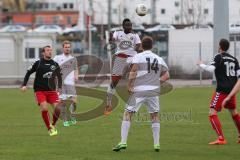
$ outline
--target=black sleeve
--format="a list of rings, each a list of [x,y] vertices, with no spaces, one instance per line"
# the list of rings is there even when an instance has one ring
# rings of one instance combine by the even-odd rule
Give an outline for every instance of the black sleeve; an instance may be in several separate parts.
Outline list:
[[[58,81],[58,88],[62,88],[62,77],[61,70],[60,66],[56,63],[56,67],[57,65],[55,72],[56,70],[56,74]]]
[[[240,69],[238,60],[236,58],[235,71],[236,75],[240,80]]]
[[[219,54],[217,54],[211,62],[211,65],[215,66],[217,68],[219,65],[220,67],[222,56]]]
[[[32,73],[36,72],[37,69],[39,65],[40,61],[37,61],[34,63],[29,67],[25,76],[24,79],[22,86],[26,86],[30,76]]]

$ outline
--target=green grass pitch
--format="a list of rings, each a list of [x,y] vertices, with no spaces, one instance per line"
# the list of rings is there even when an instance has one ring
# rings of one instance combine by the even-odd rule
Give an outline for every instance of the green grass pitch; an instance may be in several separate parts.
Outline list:
[[[219,115],[228,144],[224,146],[209,146],[207,142],[215,140],[216,136],[212,129],[208,119],[208,107],[213,88],[183,88],[175,89],[169,93],[161,96],[161,124],[160,139],[161,149],[159,153],[153,151],[151,125],[144,113],[146,109],[141,109],[139,114],[133,120],[128,139],[128,146],[127,150],[116,153],[112,151],[112,147],[120,141],[120,134],[121,118],[125,103],[121,100],[119,105],[110,116],[104,116],[85,122],[80,122],[75,126],[64,128],[59,120],[58,127],[59,134],[55,137],[50,137],[47,132],[40,115],[39,109],[35,102],[32,90],[30,90],[23,94],[18,89],[0,89],[0,160],[96,160],[170,160],[175,159],[192,160],[209,159],[214,160],[239,159],[240,153],[240,144],[236,144],[237,136],[237,131],[228,112],[225,110]],[[90,109],[89,106],[97,106],[102,100],[79,96],[79,112],[83,112]],[[184,113],[189,117],[178,117]],[[170,117],[165,116],[170,115]]]

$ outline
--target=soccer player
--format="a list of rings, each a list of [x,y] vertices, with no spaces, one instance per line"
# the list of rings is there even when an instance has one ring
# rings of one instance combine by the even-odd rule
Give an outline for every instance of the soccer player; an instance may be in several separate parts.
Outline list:
[[[62,45],[63,49],[63,53],[54,57],[54,61],[55,61],[60,65],[61,69],[63,82],[62,91],[61,95],[59,96],[60,100],[60,104],[62,108],[63,119],[64,119],[63,125],[66,127],[70,126],[72,124],[76,124],[76,118],[72,116],[69,119],[67,115],[67,111],[66,100],[70,99],[69,100],[71,101],[70,110],[71,115],[74,114],[76,110],[77,96],[75,86],[75,81],[79,80],[78,79],[78,68],[77,59],[73,56],[71,54],[71,43],[68,41],[64,41]]]
[[[127,104],[126,105],[121,128],[121,142],[113,148],[113,151],[119,151],[127,148],[127,139],[132,117],[134,113],[138,111],[142,104],[146,104],[151,117],[152,123],[152,129],[154,144],[154,150],[158,152],[160,148],[159,139],[160,125],[158,116],[159,108],[160,82],[162,83],[169,79],[169,75],[168,68],[166,64],[162,58],[152,52],[151,50],[153,46],[153,41],[151,37],[144,37],[142,40],[142,47],[144,51],[134,56],[132,61],[133,65],[130,72],[128,86],[128,91],[130,92],[130,96]]]
[[[116,43],[117,47],[117,50],[115,54],[115,57],[112,70],[111,81],[107,91],[107,105],[104,112],[105,116],[110,114],[112,110],[112,106],[111,101],[112,103],[112,97],[115,92],[115,89],[119,81],[124,73],[125,69],[130,66],[131,61],[133,56],[138,52],[140,47],[141,41],[138,35],[138,34],[132,32],[132,24],[130,20],[130,19],[125,18],[122,23],[123,31],[115,31],[111,37],[110,35],[110,42],[115,43]]]
[[[51,59],[52,55],[52,49],[50,46],[46,46],[44,47],[43,48],[43,58],[42,58],[38,60],[28,69],[24,79],[24,81],[21,88],[22,91],[26,91],[27,87],[26,86],[30,76],[32,73],[36,72],[34,83],[34,90],[37,102],[40,107],[42,115],[42,117],[49,132],[49,136],[53,136],[57,135],[57,131],[55,126],[60,114],[60,110],[57,106],[59,101],[58,96],[58,94],[56,90],[56,82],[55,78],[57,77],[58,81],[58,88],[60,93],[61,91],[62,81],[60,69],[59,65]],[[52,124],[51,125],[48,110],[48,103],[52,105],[54,109],[53,116],[52,120],[53,120]]]
[[[217,113],[221,111],[222,107],[222,103],[225,98],[226,98],[233,88],[237,81],[240,76],[240,70],[238,60],[227,52],[230,46],[229,41],[225,39],[221,39],[219,43],[219,46],[218,53],[214,58],[210,65],[206,65],[201,61],[198,62],[198,64],[202,69],[213,73],[214,71],[216,77],[217,85],[216,90],[213,95],[212,98],[210,105],[209,119],[213,128],[216,132],[218,136],[218,139],[214,141],[209,143],[211,145],[223,145],[227,143],[222,130],[221,124],[218,117]],[[224,107],[229,110],[232,116],[232,118],[235,123],[238,130],[240,136],[240,117],[236,109],[236,100],[235,93],[229,100],[227,104]]]

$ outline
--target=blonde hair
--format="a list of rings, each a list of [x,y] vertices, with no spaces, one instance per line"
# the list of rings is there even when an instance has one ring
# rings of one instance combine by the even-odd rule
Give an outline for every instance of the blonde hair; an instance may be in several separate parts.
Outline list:
[[[67,40],[65,40],[64,42],[63,40],[62,47],[66,46],[64,45],[66,44],[70,44],[71,46],[71,42]]]

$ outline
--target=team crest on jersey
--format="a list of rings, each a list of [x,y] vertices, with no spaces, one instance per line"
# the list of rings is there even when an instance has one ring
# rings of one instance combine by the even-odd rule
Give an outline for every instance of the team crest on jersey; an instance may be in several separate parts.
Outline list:
[[[53,70],[55,70],[57,68],[53,65],[51,65],[50,69]]]
[[[133,40],[133,37],[131,35],[130,39]]]
[[[119,44],[119,48],[122,49],[127,49],[131,47],[132,46],[132,42],[130,41],[123,41]]]

